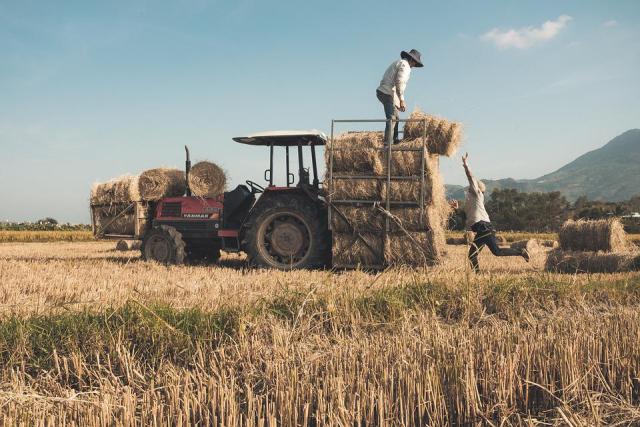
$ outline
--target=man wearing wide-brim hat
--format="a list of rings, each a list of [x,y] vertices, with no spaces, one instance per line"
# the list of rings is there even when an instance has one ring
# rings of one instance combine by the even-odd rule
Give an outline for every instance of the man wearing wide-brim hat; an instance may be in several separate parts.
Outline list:
[[[408,52],[402,51],[400,55],[401,59],[394,61],[387,69],[384,74],[376,93],[378,98],[383,105],[385,114],[387,121],[385,129],[385,144],[398,143],[398,124],[399,114],[398,110],[404,112],[406,109],[404,97],[405,88],[410,76],[411,68],[418,67],[423,67],[421,60],[421,55],[419,51],[413,49]]]

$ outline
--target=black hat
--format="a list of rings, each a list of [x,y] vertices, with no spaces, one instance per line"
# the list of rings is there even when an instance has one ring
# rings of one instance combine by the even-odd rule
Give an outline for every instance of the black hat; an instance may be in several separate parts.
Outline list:
[[[423,65],[421,61],[421,56],[420,52],[415,49],[411,49],[409,52],[403,51],[401,53],[401,58],[406,59],[412,59],[416,62],[416,66],[419,67],[423,67]]]

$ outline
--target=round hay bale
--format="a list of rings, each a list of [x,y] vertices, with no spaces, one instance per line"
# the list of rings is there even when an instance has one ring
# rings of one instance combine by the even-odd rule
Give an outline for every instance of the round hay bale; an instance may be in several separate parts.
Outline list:
[[[569,220],[564,223],[559,232],[559,237],[560,247],[566,251],[593,251],[622,252],[628,250],[630,246],[627,239],[623,226],[619,219],[613,218],[614,219],[594,220],[579,220],[577,221]]]
[[[133,183],[137,181],[138,176],[124,175],[102,183],[94,183],[91,190],[90,200],[90,204],[95,206],[100,205],[109,205],[129,202],[132,200],[130,192],[130,189]]]
[[[129,251],[136,250],[140,249],[141,245],[141,241],[139,240],[121,240],[117,242],[116,246],[116,250],[121,251]]]
[[[184,195],[185,191],[185,183],[184,172],[178,169],[166,168],[154,168],[142,172],[139,177],[131,183],[130,190],[130,195],[132,200],[141,201],[156,201],[166,197],[178,197]]]
[[[199,197],[212,198],[220,195],[224,192],[226,185],[226,174],[217,164],[206,161],[202,161],[193,165],[189,173],[189,187],[193,195]]]

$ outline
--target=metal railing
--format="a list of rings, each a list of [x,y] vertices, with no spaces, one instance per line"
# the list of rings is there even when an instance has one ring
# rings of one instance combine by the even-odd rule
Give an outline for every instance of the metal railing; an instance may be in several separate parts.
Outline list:
[[[426,175],[425,166],[427,151],[426,137],[427,119],[401,119],[397,120],[371,119],[361,119],[353,120],[341,119],[331,121],[330,150],[329,154],[328,183],[327,201],[329,205],[328,214],[329,229],[333,229],[332,222],[332,217],[334,210],[349,227],[357,237],[361,239],[368,248],[373,251],[371,247],[359,233],[357,227],[350,223],[344,214],[338,209],[337,205],[370,205],[374,206],[378,203],[384,203],[386,211],[390,213],[391,207],[420,207],[421,217],[424,217],[425,199],[425,183]],[[415,122],[423,122],[421,148],[403,147],[402,143],[395,145],[384,141],[385,146],[381,148],[366,148],[369,150],[386,152],[386,170],[384,175],[368,174],[355,175],[342,173],[334,173],[334,151],[346,151],[362,149],[362,147],[345,148],[347,147],[335,148],[334,140],[336,124],[373,123],[387,123],[391,125],[396,122],[400,123]],[[384,200],[348,199],[334,199],[334,179],[372,179],[385,180],[387,185]],[[408,151],[421,152],[420,159],[420,170],[418,176],[392,175],[392,152]],[[420,187],[419,200],[415,202],[407,201],[392,201],[391,181],[420,181]],[[385,215],[385,225],[384,234],[389,233],[390,223],[389,215]]]

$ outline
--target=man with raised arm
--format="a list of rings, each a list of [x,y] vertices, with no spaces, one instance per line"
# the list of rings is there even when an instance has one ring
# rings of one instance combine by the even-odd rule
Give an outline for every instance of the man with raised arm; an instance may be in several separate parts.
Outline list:
[[[383,104],[386,119],[387,119],[384,138],[385,144],[396,144],[399,142],[398,135],[398,123],[399,115],[398,110],[404,112],[406,109],[404,97],[405,88],[410,76],[411,68],[418,67],[423,67],[421,60],[421,55],[419,51],[413,49],[408,52],[402,51],[400,55],[401,59],[394,61],[386,70],[376,92],[378,100]]]
[[[469,249],[468,257],[474,272],[479,273],[478,255],[485,245],[488,246],[492,254],[496,256],[522,256],[528,263],[529,259],[529,253],[524,249],[502,248],[498,246],[495,231],[484,205],[484,198],[485,186],[483,182],[478,180],[472,175],[467,161],[468,157],[468,152],[462,158],[465,171],[469,184],[465,199],[466,226],[468,230],[472,230],[475,234],[474,240]]]

